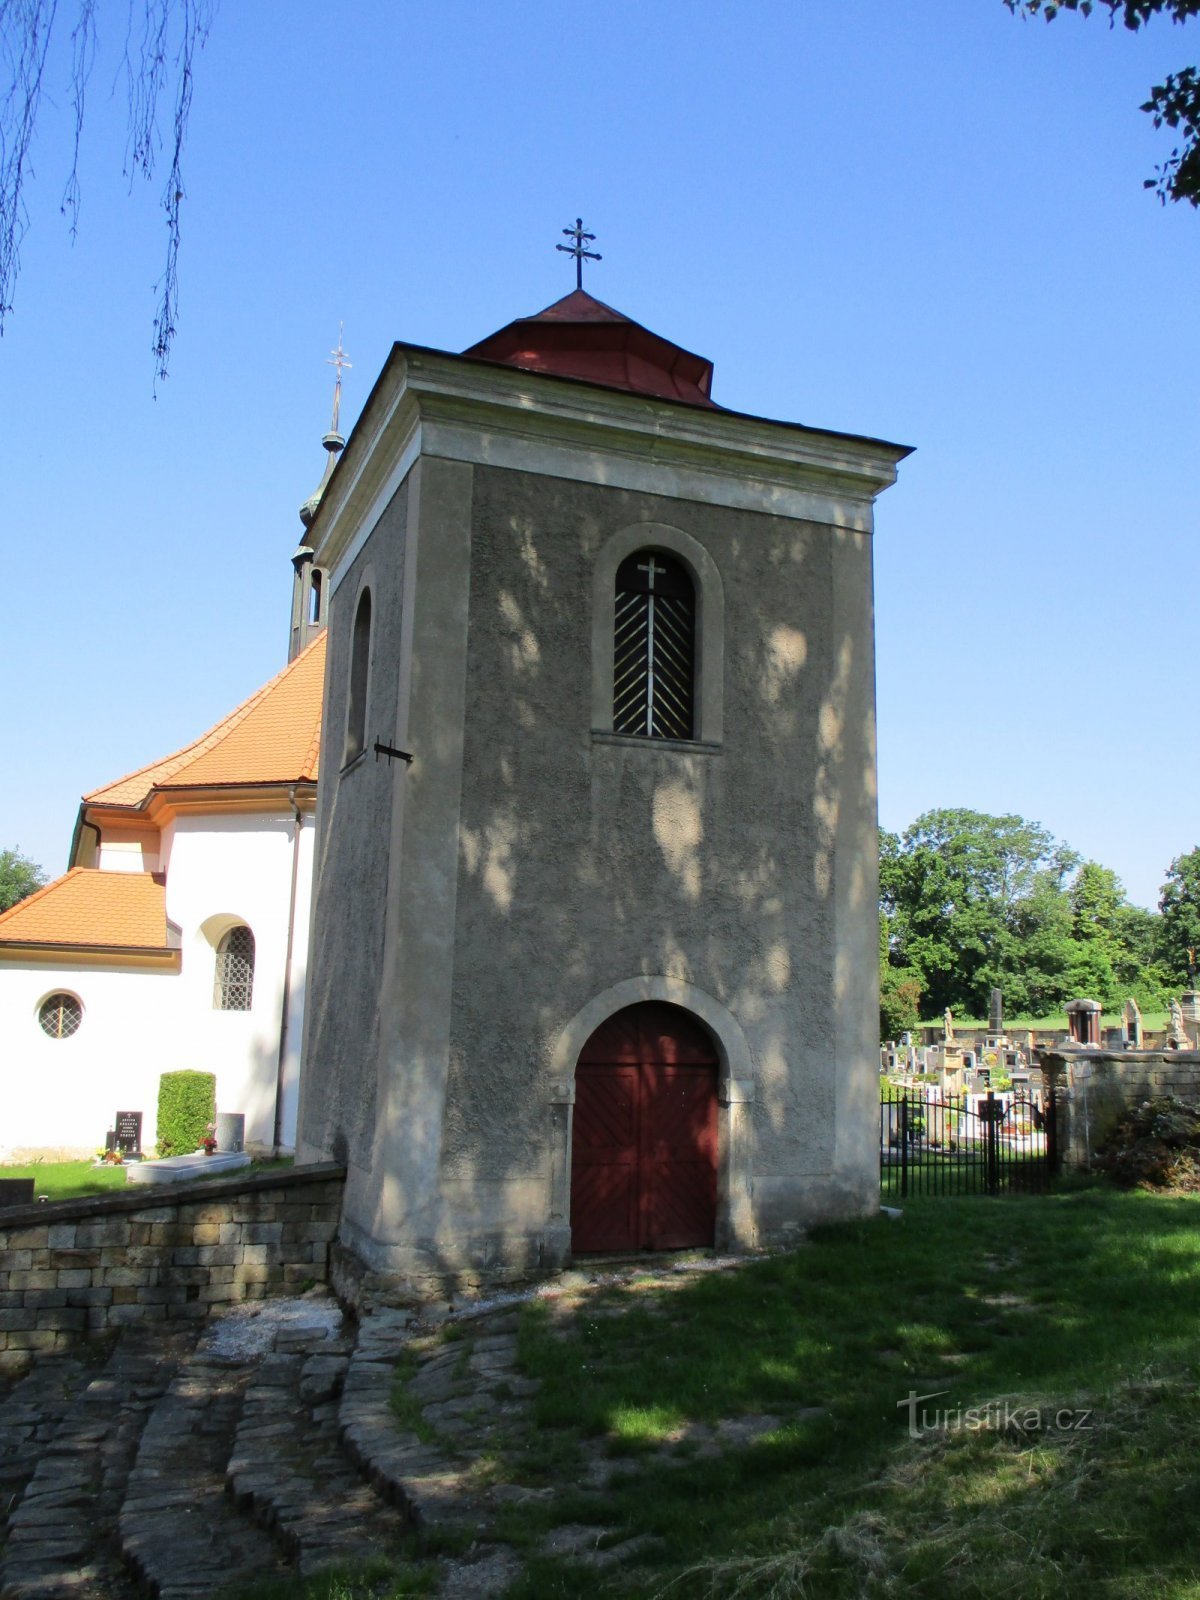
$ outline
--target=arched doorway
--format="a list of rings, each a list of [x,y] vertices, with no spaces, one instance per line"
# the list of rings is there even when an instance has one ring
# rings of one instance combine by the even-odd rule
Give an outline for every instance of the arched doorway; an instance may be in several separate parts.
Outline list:
[[[714,1242],[717,1195],[717,1050],[707,1030],[680,1007],[653,1001],[625,1007],[599,1026],[581,1049],[576,1070],[572,1147],[571,1204],[572,1249],[581,1253],[711,1246]]]

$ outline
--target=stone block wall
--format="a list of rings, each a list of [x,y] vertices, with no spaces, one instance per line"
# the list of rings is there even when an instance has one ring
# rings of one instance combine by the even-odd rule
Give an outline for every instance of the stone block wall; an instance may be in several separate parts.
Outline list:
[[[201,1319],[219,1308],[328,1281],[329,1248],[338,1232],[345,1168],[328,1163],[283,1171],[135,1190],[84,1199],[22,1206],[0,1212],[0,1370],[23,1364],[31,1352],[58,1348],[88,1334],[132,1324]]]
[[[1063,1164],[1067,1169],[1089,1168],[1094,1150],[1102,1144],[1119,1118],[1145,1101],[1167,1095],[1200,1102],[1200,1051],[1154,1050],[1112,1052],[1089,1049],[1065,1051],[1043,1054],[1042,1067],[1061,1086],[1059,1136]]]

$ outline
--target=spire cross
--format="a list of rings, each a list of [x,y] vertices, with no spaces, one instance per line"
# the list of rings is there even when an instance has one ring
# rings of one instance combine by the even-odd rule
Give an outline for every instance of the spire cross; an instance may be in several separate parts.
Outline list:
[[[601,254],[584,249],[585,242],[594,242],[596,235],[584,230],[581,218],[577,218],[574,228],[564,228],[561,232],[575,242],[571,245],[556,244],[556,250],[572,255],[576,260],[577,280],[577,289],[582,289],[582,259],[602,260]]]
[[[343,346],[343,336],[344,324],[339,323],[339,342],[336,350],[331,351],[331,355],[326,364],[335,365],[336,376],[331,429],[331,433],[338,433],[342,376],[342,368],[352,368],[352,364],[346,357]]]

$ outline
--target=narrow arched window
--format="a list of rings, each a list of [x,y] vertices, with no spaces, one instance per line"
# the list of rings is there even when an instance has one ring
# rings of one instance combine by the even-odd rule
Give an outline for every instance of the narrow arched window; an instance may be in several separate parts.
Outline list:
[[[250,1010],[252,1001],[255,960],[255,941],[251,929],[244,924],[232,927],[222,936],[217,945],[215,971],[213,1005],[218,1010]]]
[[[310,584],[309,609],[309,625],[317,625],[322,621],[323,575],[319,569],[313,569]]]
[[[371,593],[367,588],[360,596],[353,627],[347,720],[343,767],[354,760],[365,748],[371,625]]]
[[[695,624],[695,593],[692,578],[682,563],[658,550],[641,550],[627,557],[617,569],[615,591],[614,682],[613,731],[657,738],[692,739],[694,730]]]

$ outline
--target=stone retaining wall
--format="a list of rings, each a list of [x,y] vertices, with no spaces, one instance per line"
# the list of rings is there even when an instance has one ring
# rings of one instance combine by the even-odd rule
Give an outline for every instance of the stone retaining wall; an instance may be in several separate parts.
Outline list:
[[[1167,1095],[1200,1102],[1200,1051],[1154,1050],[1112,1052],[1092,1049],[1062,1050],[1042,1055],[1042,1067],[1063,1089],[1060,1101],[1059,1144],[1064,1168],[1089,1168],[1093,1152],[1103,1143],[1119,1118],[1145,1101]]]
[[[29,1352],[63,1347],[82,1335],[125,1325],[207,1317],[213,1309],[328,1281],[329,1248],[337,1233],[346,1169],[328,1163],[280,1171],[20,1207],[0,1212],[0,1370],[24,1364]]]

